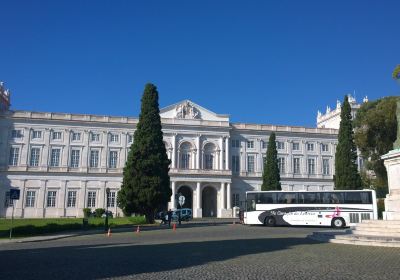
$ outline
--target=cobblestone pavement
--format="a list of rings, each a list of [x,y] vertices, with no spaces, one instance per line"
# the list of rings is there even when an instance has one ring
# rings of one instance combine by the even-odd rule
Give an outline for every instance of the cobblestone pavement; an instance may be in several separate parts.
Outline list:
[[[400,248],[363,247],[337,244],[320,243],[306,239],[306,235],[321,228],[291,228],[283,227],[269,228],[265,227],[207,223],[199,224],[191,223],[179,228],[175,232],[167,227],[150,228],[137,234],[132,231],[112,234],[109,238],[101,234],[82,236],[43,242],[4,244],[0,245],[0,279],[99,279],[108,278],[131,279],[365,279],[399,279],[400,271]]]

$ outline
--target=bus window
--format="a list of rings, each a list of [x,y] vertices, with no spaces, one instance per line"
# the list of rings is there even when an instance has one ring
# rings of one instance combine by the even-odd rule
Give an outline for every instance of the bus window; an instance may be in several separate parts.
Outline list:
[[[344,199],[343,192],[324,192],[326,193],[322,193],[322,203],[327,204],[340,204],[344,203]]]
[[[256,209],[256,196],[258,195],[250,193],[248,194],[247,195],[247,202],[246,200],[247,207],[247,211],[255,211]]]
[[[272,204],[276,203],[276,193],[260,193],[259,195],[259,199],[260,203],[267,204]]]
[[[303,193],[299,193],[299,203],[308,204],[314,204],[321,203],[320,198],[320,197],[319,193],[309,192],[305,192]]]
[[[296,193],[281,193],[279,194],[278,195],[278,203],[283,204],[297,204]]]
[[[345,203],[350,204],[371,204],[372,202],[371,196],[371,192],[346,192],[345,195]]]

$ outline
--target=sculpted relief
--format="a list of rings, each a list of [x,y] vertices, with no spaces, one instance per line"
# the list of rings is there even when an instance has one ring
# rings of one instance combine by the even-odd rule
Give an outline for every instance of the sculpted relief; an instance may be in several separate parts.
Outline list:
[[[186,101],[185,103],[177,105],[176,108],[176,118],[183,119],[200,119],[200,113],[197,108],[194,107],[190,102]]]

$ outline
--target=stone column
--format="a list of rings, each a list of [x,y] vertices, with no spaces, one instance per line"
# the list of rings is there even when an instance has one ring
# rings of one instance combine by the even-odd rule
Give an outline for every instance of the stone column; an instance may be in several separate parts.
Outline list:
[[[196,158],[197,150],[195,149],[193,149],[191,155],[191,164],[190,169],[196,169]]]
[[[46,167],[47,168],[49,164],[50,143],[51,132],[52,131],[48,128],[45,128],[44,135],[43,134],[44,139],[44,143],[42,157],[40,166],[42,167]]]
[[[231,184],[229,183],[227,183],[227,209],[231,209],[232,208],[231,205],[231,199],[232,201],[231,194]]]
[[[202,205],[201,201],[202,197],[201,188],[201,183],[199,182],[197,182],[196,195],[196,208],[195,217],[200,218],[202,217]]]
[[[23,166],[25,167],[29,165],[29,160],[30,154],[29,156],[30,150],[29,146],[31,131],[33,129],[28,128],[24,128],[24,133],[23,138],[24,136],[21,152],[21,166]]]
[[[176,153],[177,155],[176,148],[176,135],[175,133],[172,137],[172,155],[171,159],[172,163],[172,168],[177,168],[176,161]]]
[[[224,169],[223,162],[223,139],[221,136],[220,141],[220,159],[219,157],[220,162],[219,169],[222,170]]]
[[[229,170],[229,154],[230,156],[229,151],[229,137],[226,137],[225,140],[225,170]]]
[[[200,165],[200,158],[201,154],[200,139],[201,135],[198,135],[196,139],[197,150],[196,159],[196,169],[200,169],[201,168]]]
[[[176,191],[176,182],[172,181],[171,182],[172,195],[171,198],[171,209],[175,209],[176,203],[175,199]]]
[[[226,209],[225,206],[226,197],[225,190],[225,183],[221,183],[221,209]]]

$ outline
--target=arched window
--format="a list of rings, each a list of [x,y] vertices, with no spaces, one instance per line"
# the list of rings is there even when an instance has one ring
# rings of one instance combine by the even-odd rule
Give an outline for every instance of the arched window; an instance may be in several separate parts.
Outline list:
[[[179,167],[182,169],[190,169],[191,165],[191,160],[190,162],[191,154],[191,144],[187,142],[181,144],[179,152],[180,152],[180,158]]]
[[[214,169],[215,163],[214,165],[216,149],[215,144],[209,143],[205,145],[204,150],[204,169],[209,170],[210,170]]]

